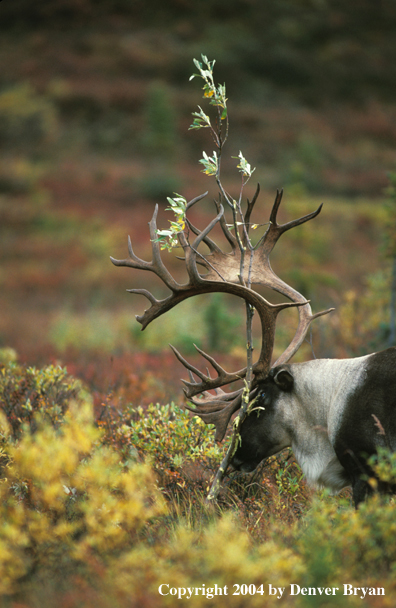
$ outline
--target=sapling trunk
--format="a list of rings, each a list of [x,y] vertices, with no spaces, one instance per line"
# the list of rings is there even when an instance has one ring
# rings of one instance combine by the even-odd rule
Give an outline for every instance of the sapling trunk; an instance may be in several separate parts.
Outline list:
[[[220,491],[222,480],[238,445],[239,437],[240,427],[247,414],[250,402],[250,390],[253,377],[253,344],[252,327],[254,312],[254,307],[245,301],[246,319],[246,352],[247,366],[245,380],[245,388],[243,392],[241,408],[234,421],[231,442],[215,476],[206,499],[206,504],[211,505],[217,498]],[[238,208],[242,222],[242,227],[244,235],[245,248],[238,232],[236,212],[234,212],[234,227],[241,253],[240,273],[239,277],[242,284],[245,283],[243,278],[246,253],[246,249],[250,252],[247,283],[247,287],[251,288],[251,273],[254,253],[254,249],[249,238],[244,216],[240,207],[241,196],[240,196]],[[240,193],[242,194],[243,185]]]

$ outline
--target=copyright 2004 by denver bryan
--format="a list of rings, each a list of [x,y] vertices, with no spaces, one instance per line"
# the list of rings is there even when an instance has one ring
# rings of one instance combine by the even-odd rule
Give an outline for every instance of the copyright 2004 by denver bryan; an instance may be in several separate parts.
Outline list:
[[[175,599],[182,600],[192,600],[197,597],[204,597],[207,599],[213,599],[220,596],[251,596],[258,595],[270,597],[278,600],[288,596],[353,596],[363,599],[372,596],[386,596],[385,587],[370,587],[362,586],[358,587],[348,583],[343,583],[336,587],[306,587],[293,583],[285,587],[281,587],[270,584],[265,585],[243,584],[239,584],[220,586],[216,585],[208,587],[205,583],[198,587],[176,587],[163,583],[158,588],[159,595],[164,596],[171,596]]]

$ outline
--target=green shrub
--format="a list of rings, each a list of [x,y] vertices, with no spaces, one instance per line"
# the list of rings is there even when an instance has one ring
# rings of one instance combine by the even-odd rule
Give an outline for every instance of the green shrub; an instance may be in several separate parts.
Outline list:
[[[355,510],[333,499],[329,501],[316,500],[311,511],[304,521],[303,528],[292,530],[293,539],[291,544],[304,560],[307,568],[307,585],[331,585],[337,582],[355,582],[357,586],[378,586],[380,581],[391,589],[396,590],[392,582],[396,566],[396,552],[394,538],[396,527],[396,514],[394,501],[376,495]]]
[[[0,364],[0,408],[4,413],[11,427],[13,438],[19,438],[24,424],[28,425],[32,431],[35,427],[35,413],[40,412],[53,426],[59,426],[68,407],[70,400],[81,402],[89,397],[80,382],[67,374],[67,370],[59,366],[49,365],[41,369],[33,367],[26,367],[11,360],[7,365]]]
[[[99,423],[106,429],[105,439],[119,450],[125,461],[147,458],[159,478],[160,485],[168,495],[186,488],[193,490],[196,483],[203,482],[205,477],[202,472],[214,473],[221,462],[223,449],[214,443],[212,427],[204,424],[200,418],[193,416],[186,410],[172,403],[168,405],[152,404],[145,410],[141,407],[127,407],[116,416],[110,409]],[[191,478],[191,467],[195,468],[194,482]]]
[[[378,448],[377,454],[371,456],[368,462],[381,482],[388,484],[396,484],[396,452],[393,452],[386,448]],[[370,482],[375,491],[377,484],[375,479],[370,479]],[[379,432],[383,430],[378,420],[375,420],[376,424],[379,428]]]
[[[214,459],[217,463],[222,453],[213,440],[213,426],[205,425],[199,417],[195,416],[191,417],[189,412],[172,403],[168,405],[149,405],[145,412],[142,407],[129,410],[135,417],[128,425],[124,425],[120,428],[120,432],[127,437],[134,447],[158,462],[165,458],[175,466],[180,466],[187,461],[193,462],[199,459],[207,462],[209,466]]]

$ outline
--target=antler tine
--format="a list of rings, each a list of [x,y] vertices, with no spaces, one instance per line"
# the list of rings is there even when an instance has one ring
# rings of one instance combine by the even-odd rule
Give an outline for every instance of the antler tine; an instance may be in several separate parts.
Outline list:
[[[196,347],[199,352],[212,364],[217,374],[217,378],[211,378],[209,374],[207,376],[186,360],[176,348],[171,345],[170,346],[172,350],[179,361],[185,368],[197,376],[202,382],[189,381],[183,380],[183,384],[185,385],[185,395],[190,399],[195,396],[209,390],[216,389],[241,379],[246,376],[246,368],[242,369],[235,373],[228,373],[212,358]]]
[[[217,410],[209,412],[204,411],[200,412],[191,408],[186,406],[191,411],[197,415],[207,424],[212,424],[216,427],[215,440],[218,444],[223,440],[230,420],[232,416],[241,406],[243,389],[241,389],[236,397],[231,402]]]
[[[233,253],[238,247],[238,245],[236,237],[231,233],[227,226],[224,214],[220,220],[220,225],[223,233],[225,237],[231,246]],[[214,199],[214,203],[218,212],[221,206],[221,202]]]
[[[198,202],[204,198],[208,195],[208,191],[206,191],[206,192],[200,195],[199,195],[193,199],[192,199],[187,203],[186,208],[186,212],[193,206]]]
[[[197,368],[188,362],[181,354],[173,345],[169,344],[170,347],[179,361],[189,372],[191,382],[183,381],[187,385],[193,384],[197,384],[192,376],[192,373],[199,377],[203,383],[207,380],[210,380],[210,377],[204,374]],[[197,394],[203,391],[202,389],[193,394]]]
[[[146,297],[152,304],[156,304],[160,302],[159,301],[152,293],[145,289],[128,289],[126,290],[128,293],[132,293],[142,295]]]
[[[282,234],[291,229],[317,217],[323,207],[323,203],[319,206],[317,210],[302,217],[283,224],[277,224],[277,215],[282,200],[283,190],[277,190],[276,196],[270,216],[270,224],[267,230],[258,244],[258,247],[263,247],[267,255],[269,255],[273,249]]]
[[[206,359],[212,366],[216,371],[219,374],[226,374],[225,370],[217,363],[215,359],[201,349],[196,345],[194,343],[194,347],[200,355]]]
[[[215,242],[207,236],[203,240],[208,247],[210,251],[222,251]],[[204,198],[208,194],[208,190],[205,193],[196,197],[187,203],[186,212],[191,209],[191,207]],[[194,226],[189,219],[185,216],[186,223],[190,229],[195,235],[199,235],[200,233],[199,229]]]
[[[293,339],[287,348],[275,362],[272,367],[285,363],[291,359],[300,347],[304,340],[309,327],[312,321],[335,310],[333,307],[315,314],[314,315],[310,314],[311,309],[309,305],[309,310],[300,309],[300,321]]]
[[[242,388],[231,393],[225,393],[219,389],[218,396],[215,397],[208,395],[203,399],[189,399],[196,406],[195,409],[187,405],[184,406],[194,414],[200,416],[203,421],[208,424],[214,424],[216,430],[215,441],[220,443],[223,439],[230,420],[233,414],[241,407],[243,390]],[[257,391],[257,387],[250,391],[249,400],[253,398]]]
[[[261,322],[262,333],[261,340],[261,348],[258,360],[253,366],[253,372],[256,380],[263,380],[268,374],[270,370],[275,336],[276,323],[278,314],[283,310],[289,308],[298,307],[300,318],[300,323],[297,332],[302,324],[301,319],[304,314],[300,311],[306,311],[307,307],[311,311],[309,301],[304,300],[301,295],[302,301],[294,301],[287,303],[282,303],[274,306],[273,304],[265,316],[262,309],[257,309]],[[300,345],[305,335],[307,327],[301,339]],[[294,344],[294,337],[292,344]],[[291,354],[288,359],[292,356]]]
[[[260,192],[260,185],[258,182],[257,187],[255,193],[251,201],[250,202],[248,198],[247,200],[247,209],[245,215],[245,217],[246,233],[249,234],[250,228],[250,220],[253,209],[256,202],[259,194]],[[243,235],[243,242],[245,246],[246,244],[246,238],[244,233]]]
[[[295,220],[293,220],[285,224],[279,226],[280,231],[281,229],[281,234],[282,234],[288,230],[304,223],[318,216],[323,206],[323,203],[321,203],[317,210]]]
[[[282,200],[283,194],[283,189],[279,190],[278,188],[277,191],[274,203],[271,211],[270,218],[270,223],[274,225],[277,225],[277,214]]]
[[[195,409],[187,405],[185,407],[191,411],[195,412],[196,414],[201,413],[208,413],[218,411],[224,407],[244,390],[241,388],[237,390],[229,393],[225,392],[217,388],[214,395],[206,391],[203,392],[204,397],[197,398],[193,397],[188,400],[195,405]]]
[[[176,290],[181,286],[175,280],[165,266],[161,258],[160,249],[157,234],[157,225],[156,221],[158,213],[158,205],[157,203],[151,221],[149,222],[150,236],[152,244],[152,250],[153,258],[151,262],[144,261],[134,253],[130,237],[128,235],[128,244],[129,258],[121,260],[116,259],[110,256],[112,263],[117,266],[125,266],[143,270],[148,270],[157,274],[169,289]],[[149,298],[152,302],[154,301]]]
[[[180,233],[179,240],[185,252],[186,269],[192,285],[199,285],[204,280],[199,273],[197,267],[197,250],[200,244],[207,236],[213,228],[221,219],[224,213],[224,209],[222,205],[220,205],[220,210],[217,216],[210,222],[206,228],[199,233],[193,243],[189,245],[185,236],[184,233]]]
[[[152,271],[154,271],[153,267],[152,262],[148,262],[143,260],[136,255],[133,250],[131,240],[129,235],[128,237],[128,247],[129,257],[121,260],[114,258],[111,255],[110,258],[111,262],[116,266],[124,266]]]
[[[203,241],[208,247],[211,253],[212,252],[221,252],[221,250],[219,246],[211,239],[207,236],[203,239]],[[189,228],[195,235],[199,235],[200,233],[199,229],[194,226],[188,218],[186,218],[186,222]],[[178,258],[181,259],[185,259],[183,258]]]
[[[171,290],[174,290],[181,286],[175,281],[175,280],[165,266],[163,262],[161,257],[160,246],[158,239],[157,230],[157,225],[156,221],[158,213],[158,204],[156,204],[154,213],[152,218],[149,223],[150,237],[152,243],[153,261],[153,267],[155,272],[161,279]]]

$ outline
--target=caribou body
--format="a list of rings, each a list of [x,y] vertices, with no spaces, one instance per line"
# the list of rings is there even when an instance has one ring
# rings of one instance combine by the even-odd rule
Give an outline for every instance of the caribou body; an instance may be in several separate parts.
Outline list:
[[[240,430],[241,442],[232,460],[233,467],[246,472],[254,470],[260,461],[290,446],[309,484],[330,488],[335,493],[347,486],[352,486],[354,503],[358,505],[372,490],[367,478],[374,475],[365,461],[381,446],[396,451],[396,348],[390,348],[385,351],[351,359],[321,359],[300,363],[277,366],[270,371],[268,378],[259,384],[258,393],[250,414],[243,423]],[[396,490],[379,483],[379,491]]]

